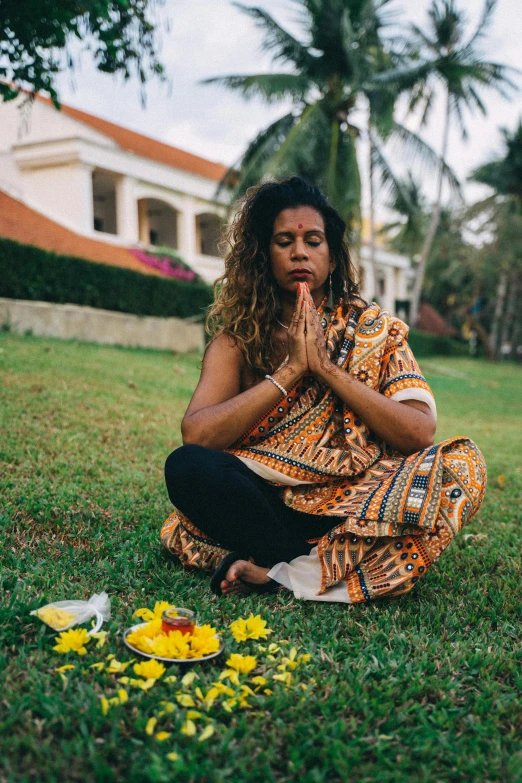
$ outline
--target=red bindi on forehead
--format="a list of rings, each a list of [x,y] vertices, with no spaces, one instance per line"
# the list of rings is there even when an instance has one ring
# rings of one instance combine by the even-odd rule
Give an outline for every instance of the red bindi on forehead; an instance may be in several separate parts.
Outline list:
[[[300,223],[298,225],[299,230],[300,229],[304,226]]]

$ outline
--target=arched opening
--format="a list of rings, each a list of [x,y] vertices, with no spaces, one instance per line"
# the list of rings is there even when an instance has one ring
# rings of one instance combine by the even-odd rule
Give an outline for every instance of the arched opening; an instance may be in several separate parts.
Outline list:
[[[142,198],[138,202],[139,241],[147,244],[178,249],[178,211],[165,202],[154,198]]]
[[[203,213],[196,216],[196,249],[199,254],[217,257],[219,255],[218,244],[220,236],[222,221],[220,217],[213,213]]]
[[[113,234],[117,234],[116,199],[116,184],[117,176],[108,172],[97,169],[92,172],[93,221],[93,227],[95,231]]]

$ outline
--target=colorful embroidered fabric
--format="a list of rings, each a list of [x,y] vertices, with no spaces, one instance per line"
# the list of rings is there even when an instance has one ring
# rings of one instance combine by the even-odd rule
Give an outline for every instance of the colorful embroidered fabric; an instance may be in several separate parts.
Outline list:
[[[482,504],[486,474],[484,459],[475,444],[464,438],[445,441],[406,458],[376,438],[354,412],[314,376],[302,378],[285,397],[228,451],[236,455],[261,463],[285,476],[307,482],[285,488],[283,497],[287,505],[304,512],[343,518],[331,531],[317,542],[322,572],[320,593],[344,579],[351,602],[366,601],[382,595],[399,595],[410,589]],[[346,308],[342,303],[330,313],[319,308],[329,359],[371,388],[391,398],[399,392],[413,388],[431,392],[407,344],[408,326],[373,304],[364,310],[358,299]],[[163,543],[187,565],[214,569],[225,553],[176,511],[166,522],[161,532]]]

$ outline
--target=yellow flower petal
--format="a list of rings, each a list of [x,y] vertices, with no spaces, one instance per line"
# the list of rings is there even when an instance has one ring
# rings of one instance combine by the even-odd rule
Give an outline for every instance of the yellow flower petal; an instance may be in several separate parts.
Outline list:
[[[134,664],[133,669],[136,674],[146,679],[152,678],[157,679],[161,677],[166,672],[166,667],[159,661],[153,659]]]
[[[261,616],[251,614],[247,619],[240,618],[229,625],[229,627],[236,641],[241,642],[250,639],[266,639],[268,635],[272,633],[271,629],[266,628],[266,621],[262,620]]]
[[[219,676],[219,680],[225,679],[229,679],[234,685],[239,685],[239,677],[238,672],[233,669],[227,669],[221,672]]]
[[[176,695],[176,699],[179,704],[184,707],[191,707],[195,706],[194,700],[190,694],[185,694],[181,693]]]
[[[121,688],[119,689],[118,690],[118,697],[121,704],[123,704],[127,702],[129,698],[126,690],[122,688]]]
[[[146,725],[145,731],[147,735],[152,736],[154,732],[157,722],[157,718],[155,717],[150,717]]]
[[[75,665],[71,664],[66,664],[62,666],[55,669],[54,671],[58,673],[63,673],[63,672],[75,669]]]
[[[177,682],[177,677],[174,675],[167,675],[163,680],[164,683],[171,684]]]
[[[98,663],[91,664],[89,667],[89,668],[94,669],[100,671],[104,669],[105,665],[103,662],[96,662]]]
[[[164,708],[167,713],[171,713],[176,709],[176,705],[174,703],[167,701],[161,701],[160,703]]]
[[[267,684],[268,680],[262,676],[256,676],[252,677],[251,682],[256,685],[262,686]]]
[[[102,649],[105,644],[108,633],[107,631],[100,631],[95,633],[90,633],[91,638],[97,639],[96,646],[95,644],[96,649]]]
[[[148,622],[155,619],[155,615],[150,609],[146,608],[139,608],[133,613],[133,617],[136,617]]]
[[[175,752],[171,752],[167,754],[167,759],[169,759],[171,761],[177,761],[179,758],[179,754]]]
[[[185,687],[189,687],[198,676],[195,672],[191,671],[186,674],[185,674],[181,680],[181,684]]]
[[[144,691],[146,691],[153,687],[157,679],[151,678],[145,681],[143,680],[132,680],[130,681],[133,686],[138,688]]]
[[[193,720],[188,719],[183,723],[180,732],[187,736],[194,736],[196,733],[196,725]]]
[[[213,686],[207,692],[205,699],[205,703],[208,708],[213,704],[216,698],[220,695],[220,691],[217,687]]]
[[[121,662],[117,660],[114,656],[110,661],[108,666],[106,667],[106,671],[110,674],[118,674],[124,672],[126,669],[135,659],[131,659],[130,661],[125,662]]]
[[[232,707],[226,702],[225,701],[222,705],[223,709],[225,709],[225,711],[231,713],[232,711]]]
[[[202,742],[210,738],[215,732],[215,728],[212,724],[208,724],[199,736],[198,738],[198,742]]]
[[[157,733],[156,732],[155,738],[156,740],[161,742],[166,740],[167,739],[171,736],[171,733],[166,731],[161,731]]]
[[[85,645],[91,641],[91,638],[85,628],[78,629],[74,628],[61,633],[54,640],[58,643],[52,649],[60,653],[75,652],[81,655],[85,654],[87,651]]]
[[[224,694],[228,696],[233,696],[235,692],[234,693],[233,689],[227,686],[223,682],[219,681],[214,683],[212,687],[215,688],[218,694]]]
[[[169,608],[172,607],[172,603],[165,601],[157,602],[156,601],[153,612],[155,618],[161,620],[164,611]]]
[[[226,662],[226,665],[242,674],[246,674],[256,667],[257,661],[255,657],[250,655],[244,656],[240,654],[232,654]]]
[[[187,713],[187,718],[192,720],[196,720],[201,718],[202,715],[200,711],[194,710],[188,710]]]
[[[109,708],[109,704],[108,700],[104,697],[101,697],[100,702],[101,708],[103,715],[107,715]]]

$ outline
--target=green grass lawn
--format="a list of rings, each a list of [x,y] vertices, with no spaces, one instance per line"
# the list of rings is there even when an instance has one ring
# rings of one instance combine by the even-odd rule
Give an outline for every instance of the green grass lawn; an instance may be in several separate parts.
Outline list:
[[[421,363],[438,400],[439,416],[438,440],[460,434],[473,437],[485,455],[489,470],[488,490],[481,512],[415,590],[400,600],[353,606],[297,602],[291,594],[237,599],[213,597],[205,573],[185,574],[168,560],[159,543],[159,528],[170,510],[161,475],[165,456],[180,443],[179,423],[198,376],[199,357],[69,343],[2,334],[0,340],[2,438],[0,447],[1,477],[0,657],[2,676],[0,703],[0,781],[198,781],[265,781],[413,783],[451,781],[522,781],[522,732],[520,644],[521,569],[519,525],[522,496],[522,367],[439,357]],[[111,652],[122,662],[131,658],[120,640],[135,608],[153,605],[159,599],[195,608],[200,619],[223,630],[227,651],[255,654],[273,692],[250,697],[250,707],[225,711],[219,700],[196,721],[198,733],[193,738],[179,732],[188,712],[174,699],[179,689],[194,695],[196,685],[205,693],[224,667],[224,661],[193,668],[201,677],[189,686],[159,681],[147,692],[128,687],[129,701],[102,714],[100,696],[115,697],[119,676],[88,668]],[[107,644],[82,656],[53,653],[54,633],[28,613],[50,600],[84,599],[105,588],[113,603]],[[289,640],[271,662],[254,641],[239,646],[225,628],[234,618],[260,613],[274,631],[269,641]],[[295,671],[291,686],[270,678],[291,646],[313,657]],[[167,698],[177,707],[157,724],[171,734],[163,743],[145,732],[146,724]],[[207,741],[197,741],[208,715],[217,731]],[[76,668],[60,676],[54,669],[68,662]]]

